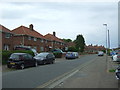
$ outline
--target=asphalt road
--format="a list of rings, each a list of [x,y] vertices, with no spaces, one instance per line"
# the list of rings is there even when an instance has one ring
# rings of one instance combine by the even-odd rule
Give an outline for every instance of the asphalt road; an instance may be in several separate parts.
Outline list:
[[[23,70],[19,70],[7,72],[4,72],[2,76],[2,88],[35,88],[39,87],[45,83],[51,80],[55,79],[55,78],[60,76],[67,72],[71,71],[71,70],[88,62],[96,58],[98,56],[96,55],[87,55],[80,58],[71,60],[62,60],[58,62],[57,60],[55,64],[41,65],[37,67],[27,68]]]

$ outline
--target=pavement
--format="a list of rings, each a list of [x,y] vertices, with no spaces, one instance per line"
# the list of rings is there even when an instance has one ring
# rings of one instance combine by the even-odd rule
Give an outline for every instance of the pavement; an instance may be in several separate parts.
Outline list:
[[[84,68],[83,69],[78,71],[77,73],[66,80],[62,82],[54,88],[117,88],[119,87],[118,82],[115,77],[115,72],[109,72],[109,70],[113,70],[114,69],[119,65],[113,62],[112,61],[111,57],[109,55],[106,60],[106,56],[102,56],[104,57],[98,57],[93,61],[94,62],[88,65]]]

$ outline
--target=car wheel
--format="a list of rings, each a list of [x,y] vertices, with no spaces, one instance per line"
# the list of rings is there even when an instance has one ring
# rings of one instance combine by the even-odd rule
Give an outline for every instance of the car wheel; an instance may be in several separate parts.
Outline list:
[[[55,60],[53,60],[52,63],[53,65],[55,62]]]
[[[39,66],[38,65],[38,62],[35,62],[35,67]]]
[[[25,68],[24,64],[21,64],[20,68],[21,66],[21,69],[23,69]]]
[[[9,68],[11,68],[11,66],[9,65],[6,66]]]
[[[46,63],[44,60],[43,62],[44,66]]]

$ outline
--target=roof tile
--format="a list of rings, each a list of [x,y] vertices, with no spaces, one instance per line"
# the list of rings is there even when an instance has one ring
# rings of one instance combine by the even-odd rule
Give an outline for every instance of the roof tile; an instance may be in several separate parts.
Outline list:
[[[21,26],[11,31],[16,34],[22,34],[32,36],[37,38],[41,38],[45,39],[43,35],[34,30],[30,30],[29,28],[24,26]]]

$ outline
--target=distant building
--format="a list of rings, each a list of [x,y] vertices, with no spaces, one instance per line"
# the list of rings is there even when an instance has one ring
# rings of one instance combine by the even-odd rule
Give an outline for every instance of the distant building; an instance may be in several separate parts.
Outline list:
[[[48,44],[49,51],[51,49],[59,48],[60,49],[64,49],[66,44],[65,43],[63,40],[57,37],[56,36],[56,32],[52,32],[54,33],[52,34],[49,33],[44,36],[45,38],[50,40],[52,42]]]
[[[98,53],[96,52],[101,51],[106,50],[104,46],[100,46],[96,45],[92,46],[94,45],[87,45],[89,46],[85,46],[85,50],[84,51],[88,53]]]

